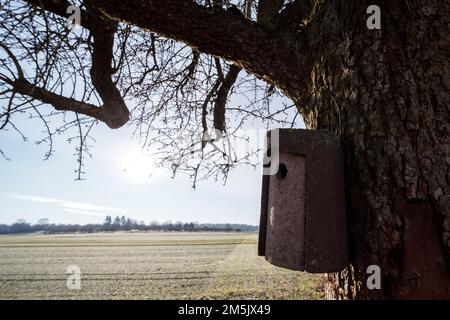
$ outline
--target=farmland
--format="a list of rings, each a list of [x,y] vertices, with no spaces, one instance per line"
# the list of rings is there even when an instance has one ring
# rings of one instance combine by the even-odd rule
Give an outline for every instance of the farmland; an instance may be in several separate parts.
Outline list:
[[[0,299],[319,299],[323,298],[323,277],[287,270],[272,266],[256,254],[257,238],[256,234],[218,233],[111,233],[109,234],[0,236]],[[81,269],[81,290],[71,290],[65,285],[68,277],[67,268],[73,264]]]

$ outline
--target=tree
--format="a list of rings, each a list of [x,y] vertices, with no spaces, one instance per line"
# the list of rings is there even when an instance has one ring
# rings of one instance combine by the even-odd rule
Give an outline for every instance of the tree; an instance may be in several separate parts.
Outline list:
[[[112,230],[112,217],[108,215],[108,216],[105,217],[105,220],[102,226],[102,229],[106,231],[108,231]]]
[[[104,225],[106,226],[110,226],[112,222],[112,217],[110,216],[106,216],[105,218]]]
[[[24,219],[19,219],[10,227],[11,233],[26,233],[31,231],[31,228],[30,223],[29,223]]]
[[[119,228],[121,225],[121,218],[118,216],[117,215],[115,219],[114,220],[114,224],[113,222],[114,227]]]
[[[43,226],[48,225],[50,224],[50,220],[47,218],[42,218],[38,220],[38,224],[41,225],[45,225]]]
[[[50,224],[50,220],[47,218],[42,218],[38,220],[37,224],[42,226],[43,231],[44,230],[47,230]]]
[[[198,166],[173,155],[186,155],[190,149],[176,143],[171,129],[182,128],[187,135],[194,132],[194,124],[199,124],[204,135],[212,126],[228,135],[232,132],[225,122],[233,110],[226,107],[227,98],[239,85],[253,83],[257,93],[263,88],[265,102],[276,89],[294,102],[309,129],[329,129],[341,137],[346,156],[346,184],[351,264],[345,271],[328,275],[328,295],[337,298],[450,298],[450,101],[449,54],[450,3],[446,1],[377,1],[381,11],[381,29],[368,28],[373,11],[368,10],[372,1],[326,0],[193,1],[183,0],[148,1],[144,0],[101,0],[83,1],[80,32],[70,33],[63,27],[69,2],[65,0],[28,0],[15,5],[10,4],[2,15],[1,47],[5,53],[2,64],[5,70],[0,76],[5,103],[2,128],[13,127],[13,117],[27,110],[41,119],[48,130],[49,155],[52,151],[52,132],[46,118],[73,114],[73,121],[67,120],[57,133],[78,127],[79,174],[88,145],[87,138],[96,120],[114,129],[130,121],[145,135],[149,128],[161,133],[158,142],[165,146],[178,146],[178,151],[162,158],[172,161],[174,171],[193,169],[193,178],[197,179]],[[378,265],[382,273],[382,290],[369,290],[366,285],[367,269],[371,265]],[[264,104],[253,104],[238,109],[239,113],[271,120],[273,113],[263,111]],[[265,89],[258,81],[238,80],[247,77],[241,69],[268,83]],[[200,140],[201,150],[214,143],[213,138]],[[50,104],[55,109],[44,114],[39,102]],[[231,161],[218,168],[226,173],[235,163]],[[73,89],[79,81],[86,87],[83,93]],[[213,156],[203,151],[202,160],[211,160]],[[131,119],[124,96],[133,107]],[[23,63],[37,67],[32,70],[24,70]]]
[[[149,223],[151,224],[149,225],[151,230],[157,230],[160,224],[159,223],[157,220],[153,220]]]

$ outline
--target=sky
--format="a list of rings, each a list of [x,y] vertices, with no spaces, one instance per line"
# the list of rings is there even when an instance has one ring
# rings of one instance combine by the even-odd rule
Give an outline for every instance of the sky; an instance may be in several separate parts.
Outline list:
[[[74,153],[74,146],[66,142],[67,137],[62,137],[56,142],[55,153],[49,160],[43,161],[46,145],[37,145],[33,142],[41,133],[41,124],[27,119],[22,124],[26,129],[30,139],[27,143],[13,131],[2,132],[0,136],[0,148],[11,160],[6,160],[0,157],[0,223],[11,224],[22,218],[33,224],[41,218],[47,218],[53,223],[101,223],[107,215],[122,215],[148,223],[156,220],[160,222],[172,221],[208,223],[239,223],[257,225],[259,221],[261,182],[261,167],[241,166],[232,170],[225,185],[220,181],[211,180],[200,182],[194,190],[188,176],[178,175],[173,179],[168,169],[156,168],[151,165],[151,157],[142,153],[138,140],[132,137],[132,128],[126,126],[114,131],[101,124],[95,127],[94,136],[96,140],[93,151],[93,158],[86,162],[86,180],[76,181],[74,171],[76,164]]]

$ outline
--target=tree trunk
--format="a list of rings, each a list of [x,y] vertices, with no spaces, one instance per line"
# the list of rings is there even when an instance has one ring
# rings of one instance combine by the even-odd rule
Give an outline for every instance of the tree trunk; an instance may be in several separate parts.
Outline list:
[[[422,1],[380,1],[382,20],[381,30],[369,30],[366,25],[368,1],[317,1],[315,10],[320,14],[320,23],[310,27],[315,62],[307,91],[303,93],[305,122],[309,128],[321,128],[333,130],[342,137],[346,155],[346,180],[351,264],[344,272],[328,275],[327,295],[331,298],[363,299],[450,298],[450,44],[450,2],[438,0]],[[378,265],[381,269],[381,290],[369,290],[366,285],[368,277],[366,270],[369,265]]]

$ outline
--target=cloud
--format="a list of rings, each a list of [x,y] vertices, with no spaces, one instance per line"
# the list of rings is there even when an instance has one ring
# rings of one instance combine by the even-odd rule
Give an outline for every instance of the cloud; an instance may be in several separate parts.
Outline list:
[[[82,210],[70,209],[64,209],[64,211],[72,213],[76,213],[85,215],[96,216],[105,217],[106,215],[105,213],[95,212]]]
[[[61,207],[64,211],[69,212],[87,215],[101,216],[105,216],[108,214],[123,214],[128,211],[121,209],[112,207],[96,205],[88,203],[78,202],[73,202],[55,198],[44,197],[32,195],[27,195],[15,193],[10,193],[0,192],[0,196],[9,198],[13,199],[29,201],[43,203],[53,204]]]

